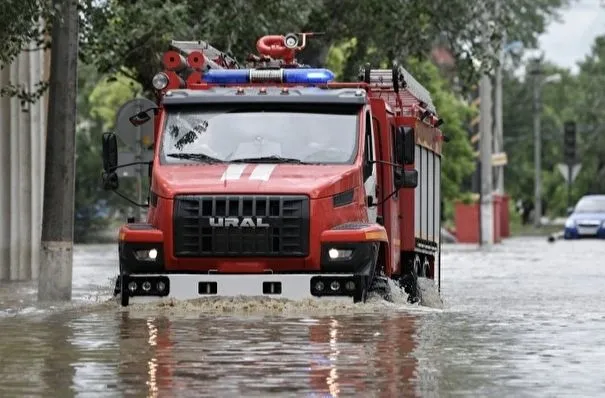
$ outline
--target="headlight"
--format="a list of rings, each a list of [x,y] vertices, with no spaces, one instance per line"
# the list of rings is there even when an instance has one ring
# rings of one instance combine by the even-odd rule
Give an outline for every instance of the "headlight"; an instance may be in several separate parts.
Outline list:
[[[137,260],[142,261],[155,261],[157,258],[158,254],[158,250],[154,248],[150,249],[138,250],[134,251],[134,254]]]
[[[566,228],[574,228],[576,225],[574,220],[570,218],[566,220],[565,225]]]
[[[332,248],[328,250],[328,255],[331,260],[347,259],[351,257],[353,250],[349,249],[340,249]]]
[[[155,75],[152,79],[152,83],[153,87],[157,90],[161,90],[165,89],[168,85],[169,83],[169,79],[168,77],[165,73],[161,72]]]

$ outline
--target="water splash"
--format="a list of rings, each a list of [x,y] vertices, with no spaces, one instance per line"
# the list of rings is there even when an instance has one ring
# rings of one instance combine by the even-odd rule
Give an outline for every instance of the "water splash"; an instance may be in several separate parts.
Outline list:
[[[430,308],[439,309],[444,309],[444,303],[439,291],[438,287],[434,280],[426,278],[418,278],[418,287],[420,291],[421,295],[421,306]]]

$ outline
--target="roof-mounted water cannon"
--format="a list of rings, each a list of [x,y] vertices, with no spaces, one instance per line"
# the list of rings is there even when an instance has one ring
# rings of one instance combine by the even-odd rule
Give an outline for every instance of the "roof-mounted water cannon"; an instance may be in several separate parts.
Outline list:
[[[257,42],[256,47],[260,57],[258,57],[260,61],[275,60],[282,60],[284,65],[294,66],[298,66],[295,58],[296,52],[304,49],[306,45],[307,37],[317,36],[324,33],[309,32],[304,33],[289,33],[285,35],[267,35],[260,38]],[[255,57],[251,57],[256,61]]]

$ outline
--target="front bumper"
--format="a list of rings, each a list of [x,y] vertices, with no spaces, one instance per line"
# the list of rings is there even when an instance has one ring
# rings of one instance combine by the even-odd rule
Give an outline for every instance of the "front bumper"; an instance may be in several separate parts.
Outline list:
[[[605,239],[605,227],[589,227],[576,226],[572,227],[565,227],[564,232],[564,239],[584,239],[588,238],[597,239]]]
[[[218,297],[266,297],[293,300],[320,299],[340,300],[350,302],[354,301],[355,292],[363,286],[362,276],[350,274],[138,274],[126,276],[126,283],[121,286],[128,293],[130,303],[144,303],[155,302],[167,299],[184,300]],[[158,290],[158,282],[161,282],[162,291]],[[323,285],[321,291],[316,288]]]
[[[320,272],[294,273],[273,270],[265,273],[233,273],[233,269],[221,269],[220,263],[216,270],[196,270],[192,272],[166,270],[163,240],[163,232],[147,224],[130,224],[122,227],[120,233],[120,272],[122,280],[120,286],[122,306],[131,303],[156,301],[165,299],[188,300],[210,297],[268,297],[294,300],[313,299],[335,299],[355,302],[364,301],[378,258],[380,243],[388,241],[386,232],[382,226],[376,224],[348,223],[323,232],[319,240],[321,245]]]

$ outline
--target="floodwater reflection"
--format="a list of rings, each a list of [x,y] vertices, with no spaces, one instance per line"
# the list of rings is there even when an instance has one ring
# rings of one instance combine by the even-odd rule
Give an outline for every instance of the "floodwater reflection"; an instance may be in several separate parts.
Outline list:
[[[413,395],[413,378],[416,362],[413,356],[415,317],[410,315],[382,316],[355,315],[351,316],[306,318],[260,317],[214,317],[200,316],[196,319],[175,319],[169,316],[141,316],[124,311],[119,318],[119,338],[118,387],[124,393],[146,390],[148,397],[165,396],[268,396],[275,394],[299,396],[348,396],[355,395],[388,397]],[[380,333],[375,326],[380,324],[382,328]]]

